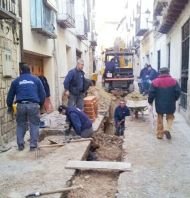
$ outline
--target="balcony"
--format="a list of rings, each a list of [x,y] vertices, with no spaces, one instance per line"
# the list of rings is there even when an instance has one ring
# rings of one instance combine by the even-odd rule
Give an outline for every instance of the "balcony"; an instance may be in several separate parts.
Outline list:
[[[97,34],[95,32],[91,32],[90,34],[90,38],[89,39],[91,47],[96,47],[97,45]]]
[[[0,19],[12,19],[19,20],[16,16],[16,5],[15,0],[8,0],[4,1],[0,0]]]
[[[89,31],[88,21],[85,17],[84,15],[79,15],[77,16],[76,17],[76,33],[77,37],[81,40],[86,40],[88,39],[88,35],[87,34]]]
[[[55,25],[54,27],[55,21],[55,10],[45,4],[43,0],[31,0],[31,29],[49,38],[55,39],[57,37],[55,33]]]
[[[57,18],[57,22],[61,27],[66,28],[74,28],[75,26],[75,21],[74,17],[75,19],[74,12],[74,1],[72,0],[58,0],[58,9]]]
[[[141,23],[144,21],[141,20],[141,16],[139,16],[136,20],[136,36],[143,36],[148,30],[147,24],[145,23]]]
[[[188,2],[188,0],[170,0],[170,4],[169,2],[167,7],[166,7],[161,11],[163,15],[161,20],[159,21],[159,25],[157,27],[157,31],[161,33],[166,34],[169,32],[172,27],[176,22],[182,11],[185,7],[185,6]],[[157,13],[156,11],[155,14]]]
[[[154,3],[154,15],[156,16],[160,16],[161,14],[161,10],[162,12],[163,8],[168,6],[169,0],[155,0]]]

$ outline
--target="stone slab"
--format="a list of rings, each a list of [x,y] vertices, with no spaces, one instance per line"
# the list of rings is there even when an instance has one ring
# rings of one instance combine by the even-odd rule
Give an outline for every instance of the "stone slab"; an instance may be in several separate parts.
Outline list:
[[[88,170],[99,170],[116,171],[127,171],[131,170],[131,164],[126,162],[120,162],[102,161],[78,161],[74,160],[76,161],[68,161],[65,167],[65,168],[70,169]]]
[[[9,151],[5,153],[1,153],[0,158],[0,197],[18,198],[22,198],[31,193],[36,192],[43,192],[50,191],[63,188],[67,186],[68,181],[71,180],[75,173],[75,170],[70,170],[64,168],[68,160],[82,160],[86,154],[88,149],[90,145],[90,141],[84,141],[86,142],[72,143],[67,144],[63,147],[55,148],[42,148],[37,157],[36,152],[30,152],[28,149],[29,145],[28,144],[24,151],[19,152],[16,147],[16,145]],[[61,194],[54,194],[52,195],[42,196],[45,198],[60,198]]]

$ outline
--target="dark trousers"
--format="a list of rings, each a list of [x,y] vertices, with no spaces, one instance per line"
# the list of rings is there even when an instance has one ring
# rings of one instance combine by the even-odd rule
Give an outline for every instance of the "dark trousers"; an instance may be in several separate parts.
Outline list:
[[[92,137],[93,131],[92,126],[91,128],[83,130],[81,133],[81,137],[84,138],[88,138]]]
[[[71,107],[76,107],[82,110],[83,110],[84,106],[84,101],[83,103],[84,95],[82,92],[80,95],[74,95],[70,93],[68,100],[68,106]]]
[[[124,134],[125,127],[125,123],[121,123],[121,124],[116,125],[116,134],[115,135],[119,136],[123,136]]]

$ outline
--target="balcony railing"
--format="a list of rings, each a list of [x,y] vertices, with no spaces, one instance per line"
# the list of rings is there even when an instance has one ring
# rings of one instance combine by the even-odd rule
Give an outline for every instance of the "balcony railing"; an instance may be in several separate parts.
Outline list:
[[[56,38],[55,29],[55,25],[54,27],[55,21],[55,14],[54,10],[44,4],[43,0],[32,0],[31,3],[31,26],[32,30],[44,35],[50,38]]]
[[[16,5],[15,0],[0,0],[0,19],[19,19],[16,16]]]
[[[58,0],[58,6],[59,4],[57,16],[57,21],[60,26],[64,28],[73,28],[75,27],[75,23],[74,8],[74,1],[72,0]]]
[[[78,38],[82,40],[87,40],[87,34],[89,31],[88,25],[88,21],[85,17],[84,15],[80,15],[76,16],[76,33]]]

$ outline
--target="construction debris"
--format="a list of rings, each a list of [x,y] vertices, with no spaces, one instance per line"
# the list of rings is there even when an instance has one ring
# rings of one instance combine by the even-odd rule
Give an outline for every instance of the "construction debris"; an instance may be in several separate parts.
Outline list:
[[[101,148],[97,149],[96,154],[99,161],[101,160],[104,161],[120,161],[122,156],[122,147],[123,139],[120,137],[114,135],[110,135],[99,132],[94,135],[94,137],[96,144],[100,145],[100,147]]]
[[[126,96],[126,99],[129,100],[137,101],[142,100],[146,100],[147,98],[147,96],[144,96],[139,93],[140,92],[135,92],[135,91],[131,93]]]
[[[108,111],[110,106],[111,102],[113,96],[105,91],[103,89],[96,86],[93,86],[89,88],[88,91],[88,96],[96,96],[98,105],[98,112],[101,114],[103,114]]]

